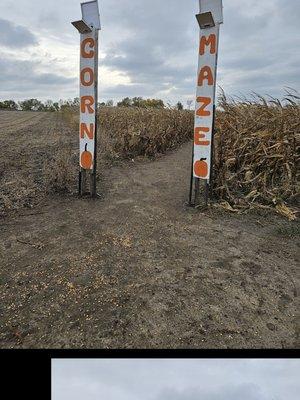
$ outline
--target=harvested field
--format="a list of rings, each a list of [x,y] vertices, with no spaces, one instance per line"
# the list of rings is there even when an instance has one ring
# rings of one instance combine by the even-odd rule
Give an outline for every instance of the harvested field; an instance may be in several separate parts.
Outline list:
[[[23,111],[22,112],[10,111],[0,110],[0,132],[4,135],[10,133],[18,132],[21,129],[28,128],[37,124],[42,120],[46,113],[39,112]]]
[[[190,166],[191,143],[176,144],[177,148],[154,160],[135,157],[135,161],[114,157],[118,162],[109,168],[109,157],[100,168],[99,183],[100,200],[79,199],[75,194],[77,153],[77,129],[73,130],[55,113],[32,113],[32,119],[17,112],[10,112],[13,124],[20,117],[24,122],[10,135],[5,128],[0,133],[1,148],[7,149],[1,161],[1,202],[3,213],[0,222],[0,347],[5,348],[270,348],[294,348],[299,346],[299,319],[297,312],[299,289],[299,223],[261,209],[248,215],[231,214],[214,207],[204,210],[186,208],[185,203],[187,198]],[[0,123],[9,126],[6,112],[5,117]]]
[[[58,157],[63,151],[75,153],[75,144],[76,140],[74,136],[70,134],[70,130],[62,121],[60,115],[54,113],[36,112],[32,112],[0,111],[0,147],[5,150],[2,155],[0,161],[0,181],[1,185],[0,194],[0,216],[23,209],[30,209],[41,202],[48,190],[50,167],[45,171],[45,167],[50,164],[52,159]],[[62,186],[67,177],[67,172],[62,170],[64,176]],[[71,184],[75,185],[74,181],[76,174],[74,170]]]

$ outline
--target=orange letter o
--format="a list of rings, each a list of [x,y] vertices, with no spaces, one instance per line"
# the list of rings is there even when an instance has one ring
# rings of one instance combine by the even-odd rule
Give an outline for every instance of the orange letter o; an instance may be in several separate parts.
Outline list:
[[[92,69],[87,67],[87,68],[82,69],[80,73],[80,80],[82,85],[85,86],[91,86],[93,84],[94,80],[94,73]],[[89,79],[87,82],[85,79],[85,74],[88,73],[89,75]]]

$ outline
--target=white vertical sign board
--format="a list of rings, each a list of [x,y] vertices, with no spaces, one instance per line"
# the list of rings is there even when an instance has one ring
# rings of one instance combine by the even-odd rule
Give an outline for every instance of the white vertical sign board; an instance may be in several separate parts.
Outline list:
[[[215,24],[222,24],[223,22],[223,9],[222,0],[201,0],[199,1],[200,7],[200,13],[211,12],[213,16]]]
[[[218,46],[219,25],[214,27],[200,30],[199,61],[198,67],[195,118],[194,143],[194,177],[209,180],[210,178],[211,152],[213,121],[213,115],[215,99],[216,75],[216,66]]]
[[[223,22],[222,13],[222,0],[200,0],[200,13],[211,11],[215,21],[215,26],[210,28],[200,29],[199,58],[197,80],[194,139],[194,158],[193,173],[194,177],[210,181],[211,171],[212,141],[216,83],[217,61],[219,37],[219,24]]]
[[[80,157],[80,166],[84,169],[93,169],[94,160],[96,124],[97,94],[97,60],[98,56],[97,51],[97,32],[94,28],[91,33],[85,33],[80,35],[80,124],[79,135]]]
[[[98,30],[102,29],[101,28],[100,18],[99,11],[98,2],[97,0],[93,0],[83,3],[81,3],[81,9],[83,20],[87,21],[89,25]]]

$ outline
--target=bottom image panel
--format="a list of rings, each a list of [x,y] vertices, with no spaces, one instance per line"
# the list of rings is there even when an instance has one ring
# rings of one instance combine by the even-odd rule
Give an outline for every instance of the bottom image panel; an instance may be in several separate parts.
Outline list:
[[[173,400],[294,400],[299,399],[300,385],[299,375],[300,360],[296,359],[52,359],[52,400]]]

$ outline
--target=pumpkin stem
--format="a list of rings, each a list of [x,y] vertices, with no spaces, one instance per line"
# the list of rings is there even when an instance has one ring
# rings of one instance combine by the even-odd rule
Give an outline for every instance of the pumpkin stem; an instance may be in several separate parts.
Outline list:
[[[87,142],[85,145],[85,151],[87,151]]]

